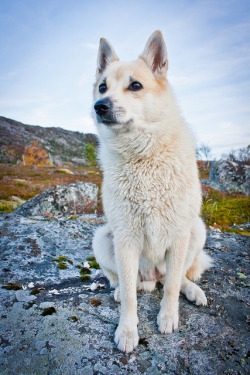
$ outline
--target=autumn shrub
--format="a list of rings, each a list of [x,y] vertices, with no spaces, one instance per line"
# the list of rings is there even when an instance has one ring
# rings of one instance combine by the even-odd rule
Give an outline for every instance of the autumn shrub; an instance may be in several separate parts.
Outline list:
[[[26,147],[25,148],[23,156],[23,165],[28,166],[35,165],[41,167],[47,165],[51,165],[47,151],[36,141],[32,141],[30,145]]]

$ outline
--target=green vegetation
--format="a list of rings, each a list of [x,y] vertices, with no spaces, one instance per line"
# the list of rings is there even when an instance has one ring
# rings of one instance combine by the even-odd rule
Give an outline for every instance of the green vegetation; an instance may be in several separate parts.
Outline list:
[[[40,289],[33,289],[30,293],[30,295],[36,295],[40,293]]]
[[[87,261],[95,261],[95,257],[93,256],[91,256],[87,258]]]
[[[14,290],[16,291],[22,289],[19,285],[12,283],[7,284],[9,285],[5,285],[1,287],[7,290]]]
[[[87,268],[83,267],[79,266],[81,267],[78,267],[80,271],[79,271],[81,275],[90,274],[91,274],[91,270]]]
[[[97,264],[96,260],[93,261],[89,263],[90,267],[96,269],[100,269],[100,267],[98,263]]]
[[[56,309],[52,306],[51,307],[45,308],[44,309],[41,315],[44,316],[51,315],[55,313],[56,313]]]
[[[240,225],[245,223],[250,220],[249,216],[250,214],[250,198],[238,195],[231,195],[219,192],[208,187],[206,194],[204,198],[202,210],[202,216],[205,222],[209,226],[215,226],[222,231],[231,232],[240,234],[249,235],[249,231],[238,228],[231,228],[235,225]]]
[[[91,304],[96,307],[99,307],[97,306],[101,305],[101,301],[97,299],[96,300],[95,298],[91,300]]]
[[[53,258],[52,261],[54,261],[58,263],[58,269],[67,269],[68,267],[65,262],[67,262],[72,265],[73,265],[73,262],[71,260],[64,256],[60,256],[57,258]]]
[[[84,153],[84,157],[87,164],[91,166],[97,166],[96,149],[94,145],[92,144],[87,144],[85,147]]]
[[[84,282],[88,280],[90,280],[90,276],[88,275],[82,275],[80,278],[82,282]]]
[[[63,256],[59,256],[58,259],[60,261],[67,261],[67,257]]]
[[[247,278],[246,275],[240,272],[237,273],[237,274],[240,279],[246,279]]]
[[[63,262],[59,262],[58,265],[58,269],[67,269],[67,265]]]
[[[14,202],[6,200],[0,200],[0,212],[3,213],[13,212],[15,208],[19,207],[18,206],[16,202]]]
[[[57,169],[56,172],[58,173],[67,174],[71,174],[69,175],[75,174],[73,172],[67,169]]]
[[[67,220],[73,220],[79,217],[79,215],[74,215],[70,216]]]

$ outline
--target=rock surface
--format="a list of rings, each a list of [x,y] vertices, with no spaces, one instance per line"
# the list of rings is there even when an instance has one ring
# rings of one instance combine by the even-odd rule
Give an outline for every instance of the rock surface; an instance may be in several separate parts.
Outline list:
[[[77,182],[79,183],[74,183],[62,185],[57,185],[37,195],[18,207],[15,211],[15,213],[25,216],[36,216],[49,214],[58,215],[70,215],[82,214],[88,212],[90,212],[95,209],[97,204],[98,188],[96,185],[88,182]]]
[[[247,281],[246,274],[249,237],[232,234],[209,231],[206,245],[207,251],[215,260],[215,267],[205,273],[200,283],[208,298],[209,307],[197,307],[180,296],[180,318],[179,329],[171,335],[163,335],[158,332],[156,318],[163,292],[160,286],[152,293],[138,292],[138,307],[140,344],[131,354],[119,353],[114,343],[113,338],[119,315],[119,304],[114,301],[107,281],[100,270],[92,269],[91,278],[85,282],[81,282],[78,265],[92,255],[91,244],[93,231],[96,226],[104,222],[104,218],[93,215],[82,215],[75,219],[66,218],[46,220],[39,217],[29,218],[13,214],[0,215],[1,242],[0,246],[1,256],[0,279],[1,286],[13,284],[18,290],[7,290],[0,287],[0,314],[1,318],[0,331],[0,373],[4,375],[14,374],[23,375],[63,374],[67,375],[122,374],[202,374],[245,374],[249,373],[248,358],[249,337],[247,333]],[[68,268],[58,269],[58,259],[61,256]]]
[[[221,160],[219,161],[215,161],[211,163],[209,178],[209,181],[202,180],[202,183],[206,184],[216,189],[224,192],[233,193],[242,193],[248,196],[250,195],[250,166],[242,163],[228,160]]]

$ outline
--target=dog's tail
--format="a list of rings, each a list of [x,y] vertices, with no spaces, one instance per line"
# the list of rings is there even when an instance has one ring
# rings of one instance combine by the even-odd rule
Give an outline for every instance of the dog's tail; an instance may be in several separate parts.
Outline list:
[[[203,250],[197,254],[194,260],[192,265],[188,270],[186,275],[189,280],[195,281],[199,280],[203,272],[213,266],[213,261],[211,257]]]

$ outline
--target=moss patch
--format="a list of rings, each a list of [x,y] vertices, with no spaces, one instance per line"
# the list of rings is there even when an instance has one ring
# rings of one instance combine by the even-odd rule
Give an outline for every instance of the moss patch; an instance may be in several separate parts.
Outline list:
[[[85,274],[80,277],[80,278],[82,282],[84,282],[88,280],[90,280],[90,276],[86,274]]]
[[[91,303],[93,306],[98,307],[100,304],[101,306],[101,301],[97,299],[93,299],[92,298]]]
[[[66,269],[68,268],[66,263],[64,262],[67,262],[72,265],[73,265],[73,261],[72,261],[66,257],[64,256],[60,256],[57,258],[53,258],[52,261],[54,261],[58,263],[58,268],[61,269]]]
[[[40,293],[40,289],[33,289],[30,293],[30,295],[36,295]]]
[[[1,287],[7,290],[15,290],[15,291],[23,289],[21,287],[13,283],[9,283],[8,285],[5,285]]]
[[[89,263],[90,267],[96,269],[100,269],[100,267],[98,263],[97,264],[96,260],[93,261]]]
[[[67,169],[57,169],[56,171],[57,173],[66,174],[70,174],[71,175],[75,173]]]
[[[67,265],[63,262],[59,262],[58,264],[58,268],[61,269],[67,269]]]
[[[91,274],[91,270],[87,268],[81,267],[78,269],[81,271],[79,271],[81,275],[90,274]]]
[[[74,215],[70,216],[67,220],[73,220],[78,218],[80,216],[78,215]]]
[[[63,256],[59,256],[58,259],[60,261],[67,261],[67,257]]]
[[[91,256],[87,258],[87,261],[95,261],[95,257],[93,256]]]
[[[56,313],[56,309],[52,306],[51,307],[45,308],[44,309],[41,315],[44,316],[51,315],[55,313]]]

